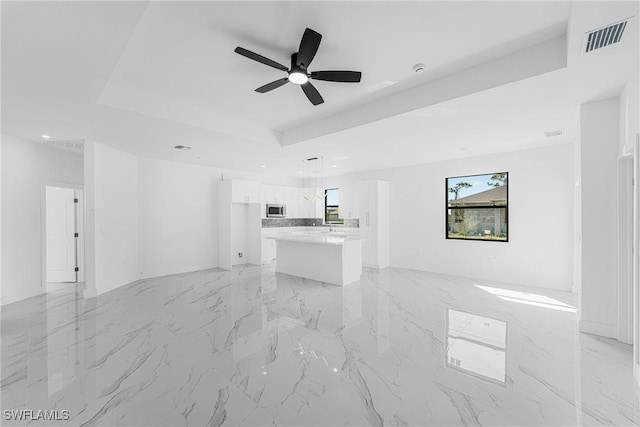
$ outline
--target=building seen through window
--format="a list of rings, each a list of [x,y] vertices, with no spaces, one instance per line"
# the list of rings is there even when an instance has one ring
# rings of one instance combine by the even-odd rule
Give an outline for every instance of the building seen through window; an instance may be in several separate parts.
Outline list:
[[[325,189],[325,207],[324,214],[325,218],[325,223],[332,224],[343,224],[343,219],[340,218],[339,205],[339,188],[334,188],[330,189]]]

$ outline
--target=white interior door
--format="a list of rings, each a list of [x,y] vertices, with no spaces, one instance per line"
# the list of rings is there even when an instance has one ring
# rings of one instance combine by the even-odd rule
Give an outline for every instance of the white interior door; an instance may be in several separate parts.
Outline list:
[[[74,190],[70,188],[46,187],[46,250],[47,282],[76,282],[76,254]]]

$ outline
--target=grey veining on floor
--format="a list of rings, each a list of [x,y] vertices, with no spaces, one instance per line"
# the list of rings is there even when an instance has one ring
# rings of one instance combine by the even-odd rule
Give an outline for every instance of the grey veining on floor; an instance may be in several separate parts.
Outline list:
[[[58,287],[46,295],[7,306],[2,309],[1,374],[2,410],[69,410],[69,421],[5,421],[2,425],[103,425],[110,426],[331,425],[379,426],[460,425],[637,425],[640,421],[639,390],[633,378],[630,346],[576,332],[575,296],[569,293],[525,288],[402,269],[365,270],[361,281],[342,288],[274,273],[273,267],[245,266],[230,271],[210,270],[140,281],[91,300],[83,300],[75,287]]]

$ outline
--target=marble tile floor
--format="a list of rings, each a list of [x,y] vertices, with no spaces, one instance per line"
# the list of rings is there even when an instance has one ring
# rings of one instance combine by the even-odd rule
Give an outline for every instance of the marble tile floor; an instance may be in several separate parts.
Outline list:
[[[640,419],[639,389],[632,376],[631,348],[615,341],[576,332],[576,297],[569,293],[521,287],[403,269],[365,270],[361,282],[339,287],[275,273],[273,266],[244,266],[229,272],[216,269],[139,281],[87,301],[75,287],[60,286],[41,296],[3,307],[1,315],[1,389],[2,425],[203,426],[269,425],[278,426],[438,426],[479,425],[522,426],[639,425]],[[68,411],[69,420],[6,420],[7,410],[49,410]]]

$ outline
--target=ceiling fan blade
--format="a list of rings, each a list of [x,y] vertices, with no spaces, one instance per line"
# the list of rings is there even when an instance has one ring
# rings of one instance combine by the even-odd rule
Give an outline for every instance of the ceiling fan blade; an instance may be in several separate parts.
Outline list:
[[[324,101],[317,89],[309,82],[306,83],[301,85],[302,89],[307,97],[313,105],[318,105],[324,102]]]
[[[248,50],[240,47],[236,47],[235,52],[250,59],[280,70],[287,72],[289,71],[287,67],[274,61],[270,59]]]
[[[318,71],[316,72],[311,72],[310,77],[314,79],[319,80],[338,82],[361,82],[361,72],[351,71]]]
[[[265,93],[272,90],[277,88],[289,82],[289,81],[288,77],[286,77],[269,83],[254,90],[257,92],[261,93]]]
[[[322,35],[308,28],[307,27],[300,42],[299,50],[297,56],[297,65],[302,66],[306,69],[309,65],[313,59],[319,47],[322,37]]]

